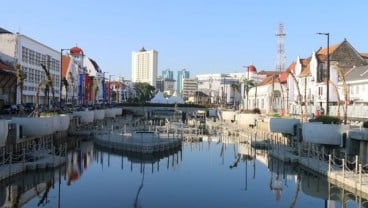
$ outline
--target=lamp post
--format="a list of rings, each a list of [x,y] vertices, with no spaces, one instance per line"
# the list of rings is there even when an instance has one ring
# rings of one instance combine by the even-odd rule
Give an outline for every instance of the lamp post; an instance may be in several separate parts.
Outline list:
[[[111,77],[114,76],[116,76],[111,74],[109,76],[109,90],[108,88],[109,92],[108,90],[109,94],[108,92],[109,97],[108,95],[109,99],[109,103],[111,106]]]
[[[106,96],[107,93],[106,90],[105,75],[105,73],[110,73],[108,72],[103,72],[103,79],[102,94],[103,104],[104,106],[106,101],[107,103]]]
[[[325,35],[327,38],[327,71],[326,88],[326,115],[329,115],[329,88],[330,72],[330,62],[329,45],[329,39],[330,33],[316,33],[319,35]]]

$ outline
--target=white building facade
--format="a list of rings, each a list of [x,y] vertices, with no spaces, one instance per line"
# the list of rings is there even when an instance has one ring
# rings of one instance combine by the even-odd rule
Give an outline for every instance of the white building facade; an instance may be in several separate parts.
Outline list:
[[[156,87],[156,82],[158,66],[158,52],[155,50],[147,50],[143,48],[140,51],[136,52],[132,52],[132,82],[135,83],[144,83],[142,82],[148,83],[153,86]]]
[[[21,96],[23,96],[23,103],[31,102],[36,104],[36,95],[37,87],[40,82],[44,82],[46,79],[46,75],[40,64],[45,65],[52,77],[55,96],[55,101],[60,100],[60,85],[61,81],[60,62],[60,52],[26,36],[18,33],[5,33],[0,35],[0,51],[5,54],[11,57],[14,57],[16,64],[20,64],[22,69],[26,75],[26,79],[24,80],[23,95],[20,94],[21,90],[17,88],[16,102],[18,105],[21,101]],[[47,104],[47,102],[51,102],[52,95],[50,89],[47,96],[45,93],[45,84],[42,84],[39,90],[39,104]]]

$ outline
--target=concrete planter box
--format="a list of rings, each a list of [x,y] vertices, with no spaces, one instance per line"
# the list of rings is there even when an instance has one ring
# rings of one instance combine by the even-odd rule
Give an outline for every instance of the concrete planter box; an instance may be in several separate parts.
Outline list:
[[[294,127],[296,124],[300,124],[300,120],[295,118],[281,118],[271,117],[269,120],[269,130],[272,132],[282,133],[294,135]]]
[[[60,114],[62,115],[57,116],[57,121],[58,119],[59,125],[57,131],[67,131],[69,127],[70,123],[70,115],[64,114]]]
[[[12,123],[14,123],[18,124],[22,126],[22,132],[24,136],[43,136],[52,134],[56,131],[54,127],[54,116],[50,117],[13,117],[12,119]]]
[[[249,113],[240,113],[236,115],[236,120],[240,128],[241,127],[249,127],[250,125],[254,125],[259,118],[260,116],[259,114]]]
[[[50,116],[41,116],[41,118],[50,117],[52,118],[53,122],[53,130],[56,131],[65,131],[69,128],[70,120],[70,116],[66,114],[60,114],[62,115]]]
[[[9,124],[8,120],[0,120],[0,146],[4,146],[6,142],[8,134],[8,122]]]
[[[105,117],[110,118],[114,118],[116,114],[115,110],[112,108],[107,108],[109,109],[105,109]]]
[[[115,116],[121,116],[122,114],[122,108],[121,108],[115,107],[117,108],[113,108],[115,112]]]
[[[94,111],[75,111],[77,112],[73,112],[74,117],[75,116],[79,116],[80,118],[80,122],[83,123],[89,123],[93,122],[94,118]]]
[[[303,141],[308,142],[321,144],[334,145],[339,145],[341,144],[341,140],[342,134],[348,131],[350,126],[346,125],[334,124],[323,124],[319,122],[311,122],[309,123],[303,123],[302,125],[302,129]]]
[[[105,115],[105,110],[103,109],[99,109],[101,110],[94,110],[94,120],[100,120],[104,119]]]
[[[236,116],[236,112],[234,111],[223,111],[221,112],[222,114],[222,118],[224,121],[228,121],[235,120]]]

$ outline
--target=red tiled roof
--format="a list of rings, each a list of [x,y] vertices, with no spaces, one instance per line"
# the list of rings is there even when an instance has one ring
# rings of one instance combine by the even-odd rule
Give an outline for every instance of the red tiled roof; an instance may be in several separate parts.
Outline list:
[[[360,55],[364,58],[368,58],[368,52],[364,52],[366,53],[360,53]]]
[[[276,83],[280,82],[278,78],[277,80],[277,75],[273,75],[275,76],[270,76],[265,78],[265,79],[262,80],[261,85],[272,84],[272,82]]]
[[[279,79],[281,83],[283,83],[287,82],[287,77],[288,79],[289,72],[294,72],[295,70],[296,63],[295,61],[291,63],[288,68],[279,75]]]
[[[332,53],[334,53],[334,51],[342,44],[340,43],[332,45],[329,46],[329,51],[330,55]],[[321,54],[326,55],[327,55],[327,47],[323,48],[321,48],[317,51],[317,55]]]

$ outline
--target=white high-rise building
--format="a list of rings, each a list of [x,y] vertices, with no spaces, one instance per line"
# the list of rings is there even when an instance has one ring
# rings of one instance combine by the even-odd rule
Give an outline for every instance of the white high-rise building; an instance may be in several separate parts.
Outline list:
[[[153,86],[156,87],[156,83],[158,64],[158,52],[155,50],[150,50],[148,51],[143,47],[140,51],[136,52],[132,52],[132,82],[136,83],[137,82],[144,82],[148,83]]]

